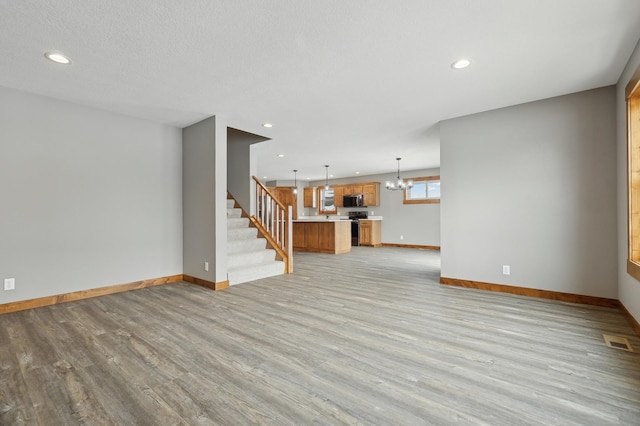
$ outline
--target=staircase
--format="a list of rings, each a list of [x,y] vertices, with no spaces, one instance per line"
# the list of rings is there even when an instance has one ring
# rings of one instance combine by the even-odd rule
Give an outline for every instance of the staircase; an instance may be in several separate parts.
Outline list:
[[[242,216],[242,209],[235,207],[235,201],[227,198],[227,263],[229,284],[233,285],[268,277],[284,274],[285,270],[284,262],[276,260],[276,250],[266,248],[266,240],[258,237],[257,229],[249,226],[249,219]]]

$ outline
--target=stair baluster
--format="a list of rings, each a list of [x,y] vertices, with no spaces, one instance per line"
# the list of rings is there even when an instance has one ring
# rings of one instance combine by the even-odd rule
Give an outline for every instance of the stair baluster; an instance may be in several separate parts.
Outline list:
[[[285,206],[273,196],[266,186],[264,186],[256,176],[253,176],[255,190],[256,192],[256,214],[251,216],[250,219],[263,234],[276,251],[278,256],[285,262],[285,273],[293,273],[292,234],[293,229],[292,224],[292,206]]]

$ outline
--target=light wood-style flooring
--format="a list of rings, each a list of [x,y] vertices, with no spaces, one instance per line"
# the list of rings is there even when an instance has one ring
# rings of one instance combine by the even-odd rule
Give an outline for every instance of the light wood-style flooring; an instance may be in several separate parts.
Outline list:
[[[351,253],[340,255],[295,253],[295,274],[245,283],[217,292],[186,283],[172,284],[9,314],[0,315],[0,425],[131,425],[360,424],[383,425],[640,425],[640,342],[622,314],[618,310],[439,285],[439,252],[412,249],[355,247]],[[627,337],[638,352],[632,353],[605,347],[602,333]]]

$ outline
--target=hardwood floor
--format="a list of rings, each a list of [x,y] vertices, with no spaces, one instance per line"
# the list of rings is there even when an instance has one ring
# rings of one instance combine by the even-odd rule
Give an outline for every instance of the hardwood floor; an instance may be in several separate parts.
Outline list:
[[[238,285],[217,293],[189,283],[172,284],[8,314],[0,315],[0,425],[139,424],[143,425],[204,424],[372,424],[599,425],[640,425],[640,342],[619,310],[439,285],[439,252],[423,250],[355,247],[351,253],[340,255],[295,253],[295,273]],[[637,353],[605,347],[602,333],[627,337]]]

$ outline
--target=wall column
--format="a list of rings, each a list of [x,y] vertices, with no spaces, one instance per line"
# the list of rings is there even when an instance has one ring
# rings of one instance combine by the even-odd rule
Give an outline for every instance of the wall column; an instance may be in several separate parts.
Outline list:
[[[227,127],[225,117],[215,116],[194,124],[183,129],[183,260],[185,280],[216,289],[228,287],[227,274],[227,261],[226,244],[227,238],[226,215],[227,167]]]

